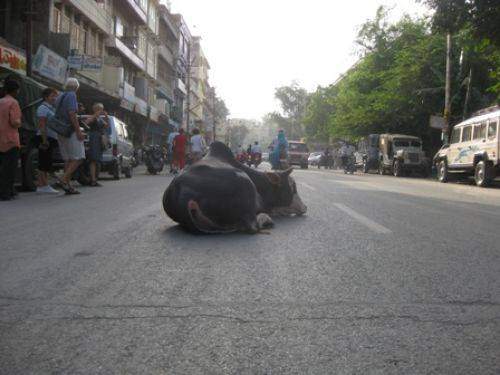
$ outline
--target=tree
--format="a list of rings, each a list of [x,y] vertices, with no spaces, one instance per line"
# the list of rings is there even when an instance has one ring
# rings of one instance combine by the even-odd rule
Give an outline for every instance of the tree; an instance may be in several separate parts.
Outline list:
[[[500,5],[498,0],[423,0],[429,7],[435,11],[432,20],[434,28],[439,31],[457,33],[469,24],[476,39],[486,39],[498,47],[500,47],[500,11]]]
[[[284,128],[289,139],[301,139],[305,134],[303,124],[304,115],[308,101],[308,94],[306,90],[302,88],[294,81],[290,86],[285,86],[277,88],[275,92],[275,98],[279,100],[281,105],[282,113],[275,112],[271,115],[274,121],[279,124],[280,127]]]

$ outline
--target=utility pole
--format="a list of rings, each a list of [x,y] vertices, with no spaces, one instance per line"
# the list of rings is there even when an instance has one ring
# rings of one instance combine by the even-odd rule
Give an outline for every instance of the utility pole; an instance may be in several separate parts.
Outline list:
[[[26,62],[27,64],[26,69],[26,73],[28,77],[32,77],[32,55],[33,33],[32,31],[33,27],[33,16],[34,12],[33,5],[33,0],[28,0],[28,4],[26,14],[26,49],[25,47],[26,53]]]
[[[216,117],[215,98],[215,91],[214,89],[211,93],[212,97],[212,108],[213,126],[213,142],[217,141],[216,140]]]
[[[470,98],[471,83],[472,77],[472,66],[470,69],[468,78],[467,83],[467,88],[465,101],[464,105],[463,116],[463,120],[465,120],[467,115],[468,107],[468,105]]]
[[[186,117],[186,131],[189,136],[190,128],[190,118],[191,102],[190,98],[191,80],[191,40],[188,41],[187,60],[187,93],[186,106],[187,110]]]
[[[446,76],[445,99],[444,120],[443,137],[443,143],[447,145],[449,138],[449,132],[451,112],[451,42],[451,34],[449,31],[447,34],[447,41],[446,64]]]

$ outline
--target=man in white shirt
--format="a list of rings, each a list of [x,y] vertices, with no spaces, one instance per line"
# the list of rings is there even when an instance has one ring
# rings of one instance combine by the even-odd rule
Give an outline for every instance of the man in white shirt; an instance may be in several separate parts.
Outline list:
[[[195,128],[192,132],[191,143],[190,141],[191,147],[192,159],[194,163],[202,158],[205,151],[206,147],[205,141],[203,137],[200,133],[199,129]]]
[[[255,141],[255,142],[251,149],[252,154],[262,154],[262,150],[261,147],[257,141]]]

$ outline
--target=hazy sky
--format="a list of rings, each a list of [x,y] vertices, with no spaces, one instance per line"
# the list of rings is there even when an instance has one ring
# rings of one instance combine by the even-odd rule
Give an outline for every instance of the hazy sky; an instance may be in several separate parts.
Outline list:
[[[379,5],[386,5],[394,7],[391,15],[394,20],[404,13],[414,15],[422,13],[423,8],[412,0],[304,0],[172,0],[172,11],[183,15],[193,35],[202,35],[202,46],[211,65],[210,80],[226,103],[231,113],[230,117],[254,118],[259,119],[266,113],[278,109],[278,104],[274,99],[274,88],[289,84],[294,80],[310,91],[318,86],[330,84],[356,61],[354,41],[358,27],[368,19],[373,18]]]

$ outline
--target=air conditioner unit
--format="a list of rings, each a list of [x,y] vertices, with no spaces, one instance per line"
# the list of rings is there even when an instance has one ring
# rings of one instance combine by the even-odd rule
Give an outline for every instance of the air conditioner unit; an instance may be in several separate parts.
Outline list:
[[[103,83],[104,87],[114,93],[118,94],[120,90],[120,86],[124,80],[124,67],[118,67],[107,65],[103,65]]]

